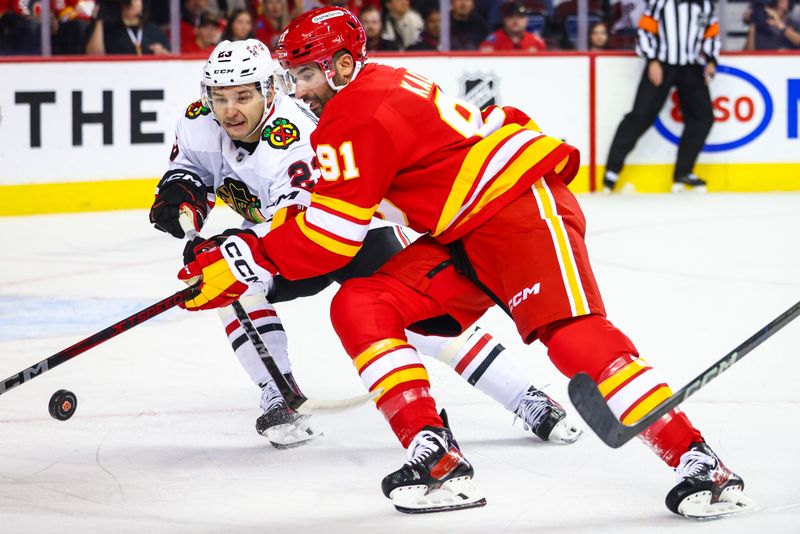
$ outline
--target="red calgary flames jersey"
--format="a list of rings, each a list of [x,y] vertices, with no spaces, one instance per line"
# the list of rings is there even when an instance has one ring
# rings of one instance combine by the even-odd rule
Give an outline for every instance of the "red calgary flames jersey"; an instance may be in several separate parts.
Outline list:
[[[529,117],[515,108],[490,108],[482,112],[468,102],[447,95],[430,80],[406,70],[369,63],[349,85],[327,103],[319,123],[311,138],[321,175],[306,211],[262,238],[265,252],[284,276],[293,280],[332,271],[346,264],[360,248],[372,217],[376,214],[447,243],[466,234],[525,191],[540,178],[553,172],[569,183],[580,165],[577,149],[542,133]]]

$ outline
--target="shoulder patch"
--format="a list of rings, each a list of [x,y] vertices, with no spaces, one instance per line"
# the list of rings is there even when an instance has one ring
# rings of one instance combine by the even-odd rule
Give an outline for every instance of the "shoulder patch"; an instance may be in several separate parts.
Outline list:
[[[300,139],[300,132],[296,125],[284,118],[276,118],[271,125],[266,126],[262,133],[262,139],[268,142],[270,146],[277,149],[284,150]]]
[[[203,105],[201,100],[199,100],[194,102],[188,106],[185,113],[185,117],[189,119],[195,119],[202,115],[208,115],[211,110]]]

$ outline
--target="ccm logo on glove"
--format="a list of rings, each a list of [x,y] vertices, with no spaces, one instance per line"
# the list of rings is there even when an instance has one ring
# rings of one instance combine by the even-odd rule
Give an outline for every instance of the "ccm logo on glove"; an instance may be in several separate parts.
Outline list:
[[[248,285],[259,281],[266,282],[272,277],[272,273],[268,270],[260,266],[254,259],[251,249],[241,237],[234,235],[225,240],[221,247],[222,253],[231,269],[232,273],[237,280]]]
[[[244,258],[236,243],[226,241],[223,245],[224,254],[229,260],[229,265],[232,260],[235,271],[239,272],[234,272],[234,276],[238,279],[248,284],[260,280],[253,269]]]

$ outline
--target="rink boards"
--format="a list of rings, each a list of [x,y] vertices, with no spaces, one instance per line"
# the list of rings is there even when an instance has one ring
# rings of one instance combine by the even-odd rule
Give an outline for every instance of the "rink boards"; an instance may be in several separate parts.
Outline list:
[[[151,201],[155,183],[164,171],[173,142],[173,126],[190,103],[198,98],[201,60],[88,60],[36,61],[0,60],[0,215],[7,215],[146,207]],[[589,55],[561,53],[531,56],[461,55],[412,55],[376,60],[412,69],[437,81],[445,90],[482,106],[493,104],[517,106],[529,113],[545,131],[580,148],[583,166],[572,187],[579,192],[593,190],[591,179],[601,176],[608,147],[617,124],[630,107],[644,63],[631,55]],[[710,191],[753,191],[800,190],[800,141],[798,137],[800,98],[800,55],[731,54],[723,56],[718,77],[711,87],[716,120],[696,171],[709,181]],[[630,157],[621,179],[642,192],[667,192],[682,122],[674,99],[670,97],[655,126],[644,135]],[[419,141],[425,143],[425,131],[421,127]]]

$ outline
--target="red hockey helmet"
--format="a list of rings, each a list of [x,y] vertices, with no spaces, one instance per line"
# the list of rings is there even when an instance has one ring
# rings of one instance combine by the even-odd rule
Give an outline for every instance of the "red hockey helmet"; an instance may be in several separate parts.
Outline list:
[[[366,34],[358,18],[351,12],[341,7],[329,6],[311,10],[302,14],[293,20],[279,38],[276,53],[277,58],[284,69],[296,68],[311,62],[316,62],[324,72],[330,84],[332,84],[333,73],[333,55],[340,50],[347,50],[356,61],[356,74],[367,58],[366,45]]]

